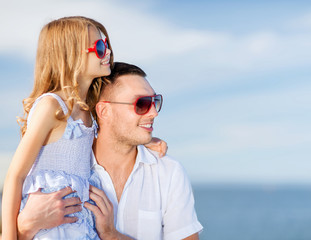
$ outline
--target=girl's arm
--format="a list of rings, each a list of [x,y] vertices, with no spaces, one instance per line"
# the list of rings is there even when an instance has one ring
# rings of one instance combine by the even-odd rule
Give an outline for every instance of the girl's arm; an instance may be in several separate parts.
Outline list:
[[[44,97],[37,105],[33,113],[31,121],[27,126],[27,130],[20,143],[14,155],[8,171],[4,185],[2,207],[3,239],[17,239],[17,230],[16,226],[17,222],[17,217],[19,212],[23,182],[34,162],[39,152],[41,147],[45,142],[52,129],[56,127],[58,121],[55,117],[55,112],[59,106],[57,100],[51,97]]]
[[[150,143],[146,144],[145,143],[145,148],[146,147],[152,150],[159,152],[159,156],[162,157],[166,155],[168,148],[167,143],[164,141],[158,138],[154,137],[153,137]]]

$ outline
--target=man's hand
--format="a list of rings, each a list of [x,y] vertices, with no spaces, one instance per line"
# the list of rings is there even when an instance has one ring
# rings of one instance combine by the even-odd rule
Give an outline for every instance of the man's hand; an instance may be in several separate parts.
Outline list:
[[[90,199],[91,199],[95,202],[97,206],[91,204],[87,202],[83,203],[85,207],[92,211],[95,217],[95,223],[98,234],[101,239],[105,239],[103,237],[107,238],[107,236],[112,236],[116,235],[116,230],[114,226],[114,220],[113,205],[107,197],[105,193],[101,190],[91,185],[90,186],[89,190],[90,192]]]
[[[113,205],[108,198],[105,193],[105,192],[91,185],[90,186],[90,199],[91,199],[95,202],[97,206],[91,204],[87,202],[83,203],[85,207],[92,211],[95,217],[95,223],[97,232],[101,240],[102,239],[106,239],[104,240],[113,239],[125,239],[123,240],[132,239],[120,233],[115,229],[114,222],[114,218]]]
[[[18,239],[32,239],[37,232],[42,229],[47,229],[55,227],[65,223],[72,223],[78,220],[76,217],[65,217],[65,215],[71,214],[82,210],[80,198],[75,197],[64,199],[62,198],[73,192],[69,186],[59,191],[51,193],[42,193],[40,189],[36,192],[29,195],[27,202],[24,209],[20,213],[17,220],[18,228]]]

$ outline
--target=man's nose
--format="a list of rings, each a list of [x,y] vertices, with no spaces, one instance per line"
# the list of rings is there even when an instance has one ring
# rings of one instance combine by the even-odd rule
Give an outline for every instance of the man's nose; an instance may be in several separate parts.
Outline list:
[[[148,115],[154,117],[158,116],[158,113],[156,109],[155,104],[153,101],[150,109],[148,113]]]

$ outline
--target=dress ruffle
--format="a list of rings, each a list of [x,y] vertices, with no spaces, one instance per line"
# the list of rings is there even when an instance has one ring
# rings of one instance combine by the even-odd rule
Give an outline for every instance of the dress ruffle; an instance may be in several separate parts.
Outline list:
[[[21,210],[23,209],[27,201],[29,194],[37,191],[41,188],[41,192],[48,193],[54,192],[62,189],[69,186],[75,192],[68,195],[64,198],[75,197],[79,197],[82,202],[88,201],[93,202],[89,200],[89,180],[80,177],[72,174],[71,175],[67,174],[63,171],[41,170],[34,174],[27,176],[24,182],[23,189],[23,194],[21,204]],[[78,217],[78,221],[74,223],[64,224],[58,227],[50,229],[43,229],[37,234],[34,239],[45,239],[45,235],[48,234],[48,239],[53,239],[53,236],[57,237],[57,239],[99,239],[95,227],[95,222],[94,218],[89,210],[82,206],[82,211],[67,216]],[[77,237],[73,236],[76,235]]]
[[[57,170],[59,171],[47,170],[40,170],[27,176],[24,182],[23,189],[23,194],[27,194],[32,193],[37,191],[41,188],[43,192],[49,193],[50,192],[54,192],[64,188],[68,186],[72,188],[72,190],[77,192],[78,197],[80,198],[82,202],[89,200],[89,181],[86,179],[84,179],[79,176],[71,174],[70,175],[63,171]]]

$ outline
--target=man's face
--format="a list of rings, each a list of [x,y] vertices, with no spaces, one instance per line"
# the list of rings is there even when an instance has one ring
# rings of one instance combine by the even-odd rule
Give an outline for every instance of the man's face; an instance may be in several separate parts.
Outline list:
[[[151,141],[153,128],[154,119],[158,114],[153,104],[149,112],[144,115],[135,114],[134,105],[118,104],[109,104],[108,102],[111,113],[108,120],[110,129],[111,137],[115,139],[118,142],[133,146],[149,143]],[[110,101],[117,102],[134,103],[138,97],[154,95],[155,92],[145,78],[137,75],[125,75],[116,79],[118,82],[118,86],[112,88],[112,92],[111,99],[106,99]]]

